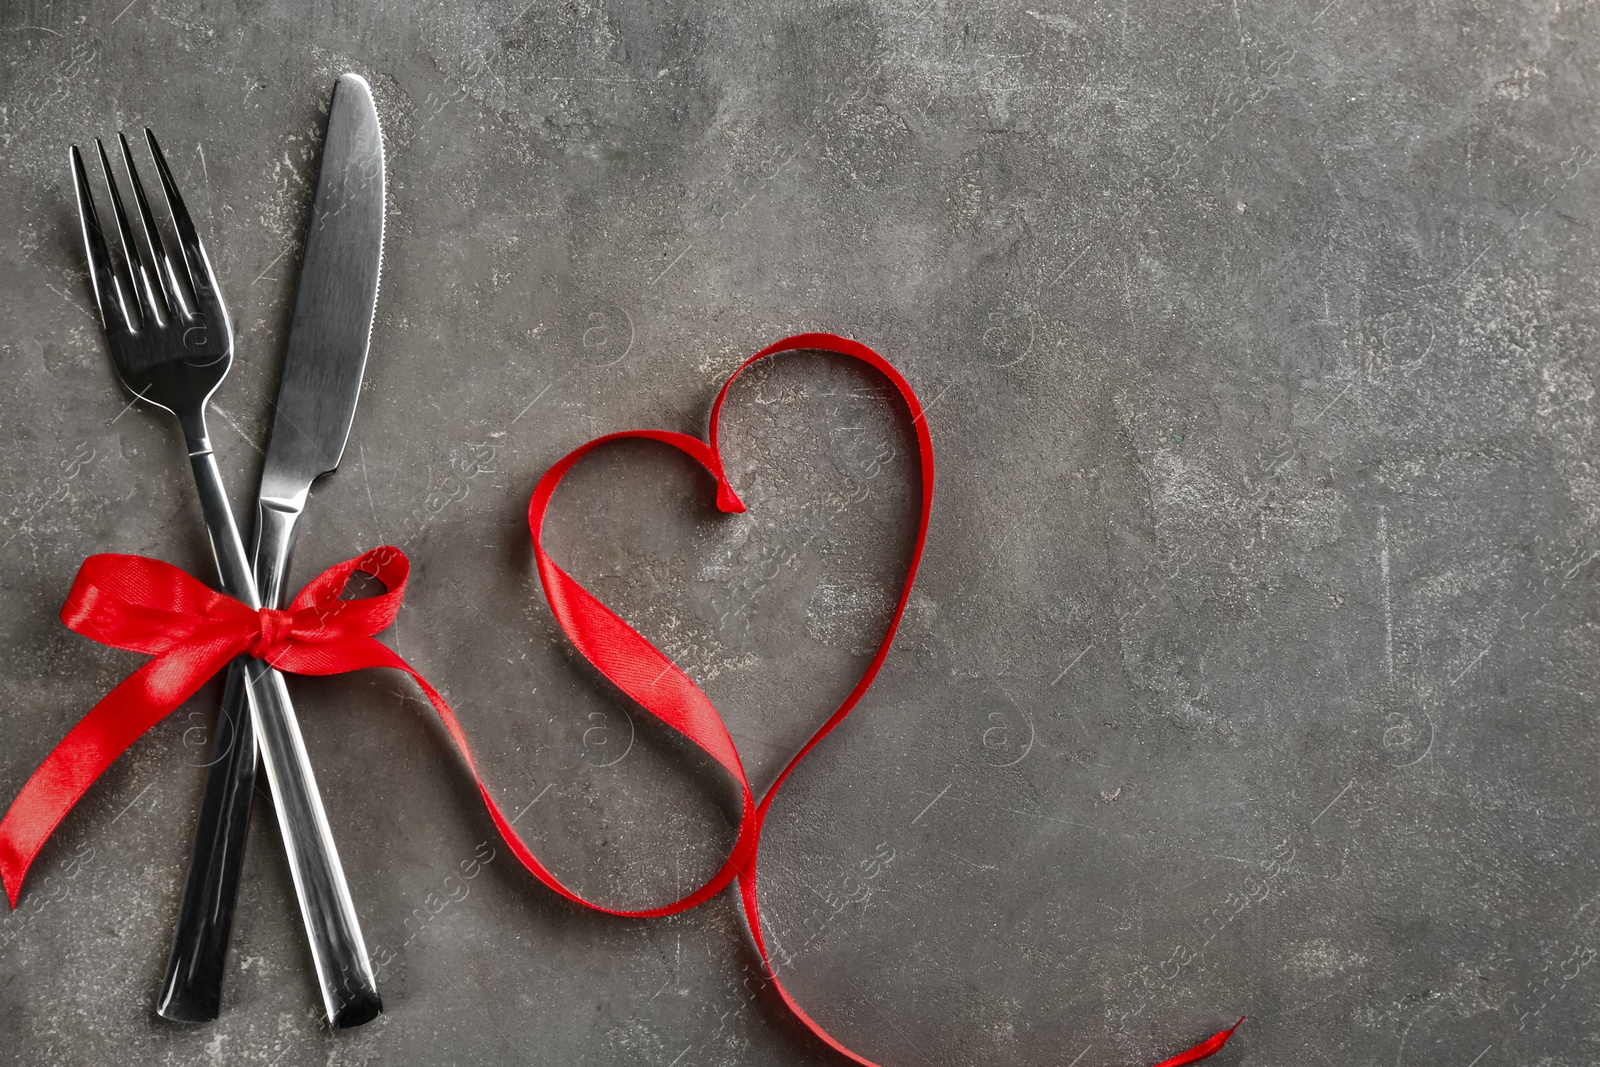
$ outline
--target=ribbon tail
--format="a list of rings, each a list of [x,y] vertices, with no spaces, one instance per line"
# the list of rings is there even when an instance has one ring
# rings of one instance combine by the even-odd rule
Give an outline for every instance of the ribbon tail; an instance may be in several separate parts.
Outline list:
[[[1180,1067],[1206,1058],[1221,1050],[1244,1019],[1242,1015],[1233,1026],[1217,1033],[1200,1044],[1158,1064],[1154,1067]]]
[[[747,923],[757,952],[766,972],[765,978],[787,1007],[813,1035],[833,1050],[860,1067],[880,1067],[877,1063],[854,1051],[835,1038],[803,1009],[778,978],[768,952],[763,934],[758,892],[756,863],[759,846],[759,824],[754,845],[743,858],[738,879],[740,896]],[[1242,1015],[1234,1025],[1213,1035],[1205,1041],[1153,1067],[1181,1067],[1209,1057],[1222,1049],[1244,1019]],[[764,818],[764,806],[757,818]]]
[[[538,859],[493,798],[479,770],[465,732],[447,701],[419,672],[391,648],[370,637],[344,644],[336,657],[295,655],[274,658],[273,664],[289,672],[321,675],[368,668],[389,668],[404,672],[418,685],[435,710],[450,739],[472,775],[488,814],[513,855],[535,878],[563,898],[604,913],[627,918],[652,918],[683,912],[716,895],[734,880],[747,862],[754,838],[746,830],[756,814],[756,803],[741,773],[738,777],[741,785],[742,807],[739,836],[722,868],[703,885],[673,903],[644,909],[620,909],[593,902],[572,891]],[[705,747],[700,738],[690,738]]]
[[[738,880],[741,901],[756,950],[766,971],[765,978],[788,1009],[814,1036],[832,1050],[859,1067],[880,1067],[877,1063],[852,1050],[837,1039],[807,1013],[779,980],[769,955],[763,934],[756,878],[756,845],[745,858]]]
[[[16,907],[27,872],[46,841],[91,785],[130,745],[196,691],[214,671],[197,670],[192,684],[154,699],[149,675],[163,667],[164,655],[148,662],[99,701],[46,757],[25,784],[0,821],[0,877],[12,909]]]

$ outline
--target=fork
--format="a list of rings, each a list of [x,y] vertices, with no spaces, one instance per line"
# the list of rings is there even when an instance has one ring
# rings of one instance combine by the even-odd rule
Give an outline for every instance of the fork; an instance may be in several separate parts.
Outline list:
[[[73,177],[92,286],[111,354],[122,382],[134,396],[175,415],[186,443],[218,574],[225,591],[254,609],[262,606],[251,567],[226,496],[207,430],[205,412],[209,399],[229,371],[233,354],[233,331],[207,255],[152,131],[144,130],[181,255],[182,277],[156,224],[125,135],[117,134],[145,241],[135,240],[110,161],[98,137],[96,147],[118,230],[126,276],[119,277],[101,226],[79,148],[71,147]],[[352,901],[282,674],[257,660],[245,660],[244,682],[328,1018],[336,1029],[365,1023],[381,1012],[381,1004]],[[133,291],[133,303],[126,300],[125,286]]]

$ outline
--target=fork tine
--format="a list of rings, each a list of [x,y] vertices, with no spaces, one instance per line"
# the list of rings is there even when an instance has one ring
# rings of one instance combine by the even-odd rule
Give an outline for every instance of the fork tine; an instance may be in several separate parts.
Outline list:
[[[134,329],[101,227],[81,154],[75,144],[70,150],[75,190],[93,290],[104,329],[111,330],[114,322],[123,329],[130,331]]]
[[[177,233],[192,291],[195,295],[199,311],[210,317],[225,317],[226,315],[206,251],[184,202],[176,186],[164,155],[151,128],[145,127],[146,140],[154,160],[166,202]]]
[[[153,290],[150,285],[148,270],[140,250],[133,236],[111,165],[100,139],[96,137],[96,145],[110,195],[124,254],[143,320],[144,326],[156,326],[160,320],[155,307]]]
[[[174,273],[172,263],[150,207],[126,137],[120,130],[118,136],[125,165],[131,180],[134,196],[148,247],[153,259],[154,269],[166,306],[175,318],[187,320],[190,316]]]

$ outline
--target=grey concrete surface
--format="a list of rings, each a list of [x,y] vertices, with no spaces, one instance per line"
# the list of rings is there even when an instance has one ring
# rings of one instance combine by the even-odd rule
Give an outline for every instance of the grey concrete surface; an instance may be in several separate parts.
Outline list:
[[[259,470],[329,86],[347,68],[372,81],[385,125],[393,203],[369,379],[345,466],[314,495],[294,580],[384,541],[405,545],[416,568],[391,641],[456,703],[495,791],[549,863],[582,890],[622,905],[654,903],[716,869],[735,809],[728,785],[608,692],[567,646],[540,595],[524,524],[527,494],[547,464],[592,435],[637,426],[699,431],[722,377],[755,347],[802,328],[848,333],[881,349],[928,402],[940,478],[925,566],[900,641],[863,708],[798,773],[775,808],[762,857],[769,931],[796,996],[845,1042],[886,1064],[1147,1065],[1248,1014],[1220,1064],[1579,1065],[1600,1059],[1600,863],[1595,815],[1600,471],[1595,465],[1600,18],[1589,5],[1501,0],[1148,3],[551,4],[13,0],[0,8],[0,792],[7,800],[75,720],[138,661],[68,633],[55,616],[81,558],[100,550],[151,554],[205,574],[198,510],[172,425],[121,395],[92,315],[67,170],[67,144],[149,123],[163,136],[218,264],[238,328],[238,359],[213,416],[223,467],[241,507]],[[755,967],[731,896],[667,921],[621,921],[562,905],[509,857],[425,702],[406,679],[373,674],[291,682],[386,997],[386,1015],[353,1033],[325,1029],[269,808],[258,806],[222,1019],[180,1030],[152,1014],[204,775],[215,685],[149,733],[105,776],[47,846],[18,911],[0,919],[0,1060],[24,1064],[818,1064],[835,1062],[746,984]],[[720,705],[759,785],[852,684],[898,587],[914,505],[915,458],[903,416],[872,375],[817,355],[767,366],[734,392],[726,448],[748,515],[717,516],[702,478],[661,450],[621,447],[582,466],[556,499],[548,537],[555,556],[685,666]],[[489,857],[461,890],[444,879],[476,855]]]

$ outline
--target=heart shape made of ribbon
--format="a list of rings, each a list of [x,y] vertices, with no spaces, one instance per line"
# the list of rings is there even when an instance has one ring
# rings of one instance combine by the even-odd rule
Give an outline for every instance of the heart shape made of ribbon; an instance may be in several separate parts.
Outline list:
[[[528,514],[538,572],[553,616],[581,655],[629,698],[710,756],[739,784],[742,806],[738,836],[722,868],[703,884],[674,903],[628,912],[584,899],[542,867],[530,868],[540,880],[568,900],[608,913],[641,917],[671,914],[696,906],[736,879],[750,937],[766,971],[763,977],[797,1019],[825,1045],[863,1067],[878,1066],[846,1046],[806,1013],[778,979],[763,937],[757,886],[757,862],[764,821],[780,788],[810,752],[849,715],[872,685],[887,658],[907,606],[928,533],[934,484],[934,452],[924,410],[911,385],[889,362],[866,345],[829,333],[807,333],[785,338],[754,353],[728,376],[713,402],[707,440],[672,431],[638,430],[609,433],[579,446],[550,467],[534,488]],[[618,440],[649,440],[675,448],[700,465],[714,479],[717,509],[729,514],[746,510],[727,476],[719,443],[720,416],[732,385],[752,364],[776,354],[801,350],[823,351],[861,361],[885,376],[906,405],[917,440],[921,496],[917,529],[903,583],[888,625],[869,663],[845,698],[785,765],[759,801],[754,797],[736,748],[721,717],[703,691],[676,664],[550,559],[542,544],[544,518],[555,489],[572,467],[595,449]],[[1156,1067],[1177,1067],[1210,1056],[1226,1043],[1237,1024]]]

